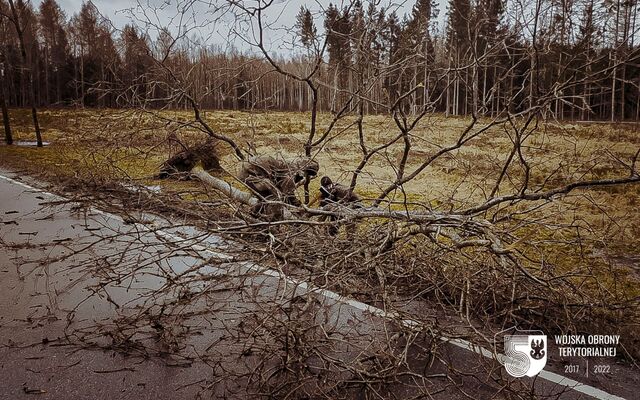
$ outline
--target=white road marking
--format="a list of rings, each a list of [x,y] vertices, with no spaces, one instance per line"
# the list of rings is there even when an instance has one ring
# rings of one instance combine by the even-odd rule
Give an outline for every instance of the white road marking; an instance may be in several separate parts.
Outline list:
[[[305,281],[298,281],[283,274],[278,271],[258,266],[253,263],[243,262],[238,264],[251,271],[278,278],[284,280],[286,284],[291,284],[308,292],[318,294],[326,298],[331,299],[359,310],[368,312],[379,317],[387,319],[396,319],[400,316],[395,312],[390,313],[379,308],[351,299],[329,290],[315,287]],[[604,391],[552,372],[543,370],[538,374],[540,378],[601,400],[624,400],[623,398],[610,394]],[[454,339],[440,336],[441,340],[461,348],[481,355],[487,358],[494,359],[504,365],[505,356],[459,338]],[[62,197],[34,187],[6,176],[0,175],[0,178],[10,183],[18,185],[31,191],[37,192],[57,200],[69,200]],[[210,249],[199,244],[189,246],[194,250],[224,260],[233,261],[233,257]],[[185,239],[166,231],[160,230],[154,230],[153,232],[171,240],[181,242]],[[409,319],[402,319],[400,324],[413,329],[420,328],[421,324],[417,321]],[[123,219],[119,216],[91,207],[91,210],[102,215],[124,223]],[[145,230],[152,231],[149,227],[143,224],[136,224]],[[212,267],[215,272],[224,273],[227,272],[220,268]]]

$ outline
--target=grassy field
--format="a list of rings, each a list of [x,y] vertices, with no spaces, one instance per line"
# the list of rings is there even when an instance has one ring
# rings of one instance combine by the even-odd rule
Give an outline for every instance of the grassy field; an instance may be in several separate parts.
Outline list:
[[[58,176],[85,174],[133,179],[145,183],[172,186],[175,182],[154,180],[153,176],[161,163],[181,148],[167,139],[174,131],[185,143],[195,143],[204,139],[206,135],[191,128],[179,128],[177,124],[191,120],[189,112],[164,112],[158,115],[112,110],[42,110],[40,116],[44,139],[53,144],[43,149],[0,146],[3,162],[35,172],[44,172]],[[578,180],[625,176],[629,173],[614,158],[627,162],[640,147],[640,134],[633,125],[622,126],[548,123],[542,126],[527,139],[522,150],[531,168],[532,189],[550,188]],[[510,150],[510,132],[498,125],[460,149],[439,159],[390,198],[426,203],[438,210],[446,211],[480,203],[486,199]],[[205,113],[205,119],[217,131],[230,136],[243,148],[252,147],[256,154],[281,154],[287,157],[302,155],[310,124],[309,115],[302,113],[251,113],[231,111],[211,111]],[[617,232],[620,243],[628,242],[630,251],[640,244],[640,214],[636,212],[640,199],[640,185],[577,191],[562,203],[580,212],[591,228]],[[348,184],[352,173],[362,157],[353,118],[345,118],[336,124],[326,144],[314,150],[313,156],[321,165],[320,175],[329,175],[335,180]],[[413,143],[406,169],[411,171],[440,147],[453,144],[470,120],[436,115],[424,119],[413,132]],[[372,158],[361,174],[356,191],[365,198],[374,198],[395,179],[395,168],[402,154],[402,140]],[[378,146],[399,132],[391,118],[371,115],[365,119],[365,137],[368,148]],[[15,140],[34,140],[28,110],[12,110],[11,114]],[[516,166],[511,168],[498,194],[507,194],[517,190],[523,169]],[[233,175],[239,165],[230,150],[220,145],[223,167]],[[321,135],[330,123],[332,116],[324,114],[319,117],[318,131]],[[478,122],[478,128],[486,125],[490,120]],[[314,191],[318,184],[316,179],[311,185]]]
[[[189,121],[192,115],[187,112],[162,112],[159,116],[176,122],[159,119],[150,114],[111,110],[42,110],[39,115],[45,138],[54,145],[42,153],[51,153],[52,161],[60,151],[76,150],[78,154],[68,161],[80,160],[84,154],[110,153],[96,150],[131,149],[146,156],[135,165],[123,166],[123,171],[136,179],[150,176],[168,155],[167,136],[176,131],[187,142],[197,141],[205,136],[190,128],[178,128],[178,123]],[[628,160],[640,146],[640,134],[633,125],[622,126],[549,123],[540,127],[525,143],[524,152],[530,163],[534,185],[550,177],[549,183],[561,183],[577,179],[599,178],[616,175],[622,168],[613,164],[609,153]],[[441,159],[405,186],[406,192],[424,199],[447,200],[456,203],[482,201],[487,194],[482,191],[491,185],[508,154],[511,144],[509,133],[498,125],[460,149]],[[249,142],[258,154],[280,153],[286,156],[301,155],[310,127],[310,116],[303,113],[251,113],[231,111],[205,112],[205,119],[216,131],[229,135],[246,149]],[[314,157],[321,163],[321,173],[346,181],[361,158],[354,118],[344,118],[336,124],[326,144],[314,150]],[[407,169],[412,170],[439,147],[452,144],[468,124],[470,119],[436,115],[424,119],[413,132],[413,142]],[[402,156],[402,140],[373,158],[362,174],[359,190],[361,194],[374,196],[396,176],[393,167]],[[365,139],[368,147],[375,147],[398,134],[398,129],[390,118],[383,116],[365,117]],[[15,140],[33,140],[30,116],[27,110],[11,110]],[[332,119],[329,114],[320,114],[318,136],[326,129]],[[235,160],[227,148],[224,167],[232,173],[236,167]],[[477,127],[485,126],[490,120],[478,122]],[[3,154],[9,157],[10,153],[3,149]],[[508,185],[502,191],[510,189]]]
[[[640,296],[640,224],[640,184],[582,189],[554,201],[529,204],[506,204],[485,216],[494,219],[501,234],[514,239],[510,245],[528,260],[528,269],[541,276],[568,277],[574,286],[596,302],[611,304],[636,304]],[[176,134],[184,143],[196,143],[205,139],[205,134],[185,125],[191,118],[191,113],[180,111],[155,114],[116,110],[42,110],[40,114],[43,137],[52,144],[44,148],[0,146],[0,163],[54,180],[97,178],[107,180],[128,180],[162,186],[164,190],[187,194],[197,183],[153,179],[160,164],[181,148],[168,139]],[[628,162],[640,146],[640,134],[633,125],[584,124],[548,122],[529,134],[522,150],[531,172],[531,190],[547,190],[574,181],[628,176],[629,172],[619,160]],[[391,196],[396,201],[409,200],[408,207],[429,207],[438,211],[452,211],[483,202],[491,191],[511,148],[512,133],[506,125],[495,126],[463,147],[439,159],[417,177]],[[281,154],[287,157],[302,155],[310,124],[309,114],[300,113],[252,113],[233,111],[209,111],[203,116],[213,129],[231,137],[242,147],[259,154]],[[340,182],[348,183],[362,156],[355,119],[348,117],[338,121],[324,146],[314,150],[314,157],[321,165],[320,175],[328,175]],[[413,143],[406,169],[411,171],[441,147],[452,144],[469,123],[469,119],[434,115],[424,119],[411,134]],[[362,173],[356,191],[366,199],[375,198],[395,177],[395,167],[402,156],[403,147],[400,141],[372,159]],[[392,119],[382,116],[365,117],[364,136],[368,147],[376,147],[399,133]],[[28,110],[11,110],[15,140],[33,140]],[[511,166],[498,194],[516,193],[524,173],[520,165]],[[233,175],[239,165],[230,150],[221,144],[222,166]],[[640,321],[638,309],[623,317],[629,320],[620,328],[621,332],[635,332]],[[319,134],[328,127],[333,116],[324,114],[319,117]],[[588,318],[611,318],[616,324],[623,316],[606,314]],[[476,129],[486,126],[490,120],[480,120]],[[319,186],[317,178],[310,187],[314,193]],[[640,337],[633,335],[633,343],[640,343]]]

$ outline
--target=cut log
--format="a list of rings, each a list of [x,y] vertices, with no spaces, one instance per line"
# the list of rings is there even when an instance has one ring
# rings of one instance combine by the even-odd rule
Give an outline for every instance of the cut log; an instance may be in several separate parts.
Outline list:
[[[253,207],[258,204],[258,199],[250,194],[238,189],[221,179],[214,177],[208,173],[200,166],[197,166],[192,169],[191,174],[207,185],[219,191],[229,198],[239,202]]]
[[[287,220],[293,220],[298,218],[287,208],[287,205],[281,202],[262,202],[257,198],[251,194],[238,189],[221,179],[214,177],[206,171],[198,164],[191,172],[191,175],[195,177],[208,186],[218,191],[227,197],[232,200],[252,207],[254,214],[259,214],[261,218],[267,217],[268,221]]]

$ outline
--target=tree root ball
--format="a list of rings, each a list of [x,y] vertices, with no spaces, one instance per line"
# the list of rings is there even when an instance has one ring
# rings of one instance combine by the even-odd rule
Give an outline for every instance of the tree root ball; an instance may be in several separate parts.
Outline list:
[[[200,162],[205,170],[210,171],[218,171],[222,169],[220,165],[219,158],[216,148],[217,140],[209,139],[205,143],[189,147],[171,157],[161,165],[159,173],[157,177],[161,179],[167,178],[174,175],[179,175],[184,179],[188,179],[188,173]]]

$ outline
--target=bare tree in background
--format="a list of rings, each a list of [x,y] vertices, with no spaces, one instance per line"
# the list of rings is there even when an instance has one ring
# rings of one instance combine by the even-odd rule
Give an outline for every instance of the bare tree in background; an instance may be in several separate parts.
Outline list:
[[[2,110],[3,123],[5,135],[5,141],[7,145],[13,144],[13,139],[11,130],[10,119],[8,111],[6,104],[4,92],[5,88],[4,82],[2,82],[3,84],[0,90],[0,106]],[[4,81],[4,67],[0,67],[1,68],[0,73],[0,80]]]
[[[28,72],[27,85],[27,92],[28,92],[32,118],[36,136],[37,146],[42,148],[43,144],[42,137],[38,120],[36,105],[33,66],[28,59],[24,36],[24,20],[21,20],[21,16],[24,15],[24,11],[25,5],[21,0],[19,4],[20,12],[16,7],[13,0],[8,0],[11,12],[11,15],[5,15],[12,23],[16,31],[19,41],[23,70]]]
[[[6,50],[5,43],[0,43],[1,48],[0,51],[0,82],[2,87],[0,89],[0,105],[2,112],[4,132],[5,132],[5,141],[7,145],[13,144],[13,139],[10,122],[10,118],[5,98],[5,91],[6,85],[5,80]],[[0,14],[0,31],[2,31],[2,36],[6,36],[5,30],[8,26],[5,22],[6,18],[3,14]],[[4,4],[0,4],[0,7],[4,7]]]
[[[70,57],[68,38],[66,27],[66,16],[58,4],[53,0],[45,0],[40,4],[39,11],[39,19],[40,31],[43,38],[44,56],[44,95],[42,99],[45,105],[54,104],[61,104],[64,98],[64,91],[63,84],[65,84],[68,78],[67,63]]]
[[[486,101],[482,114],[496,115],[503,107],[506,100],[515,98],[510,110],[519,112],[531,106],[531,97],[552,90],[557,78],[570,80],[573,73],[582,75],[587,85],[571,87],[566,95],[579,102],[555,101],[551,111],[557,119],[629,121],[637,118],[639,107],[638,27],[636,1],[578,2],[526,1],[484,1],[477,4],[459,0],[451,1],[445,27],[439,28],[434,18],[439,12],[430,1],[418,1],[402,19],[398,5],[391,4],[386,9],[376,4],[357,2],[315,10],[301,9],[295,23],[299,35],[297,50],[287,45],[290,56],[244,52],[245,48],[258,39],[248,36],[226,48],[185,37],[180,29],[157,26],[153,35],[139,32],[148,47],[154,47],[151,42],[179,38],[173,47],[173,67],[190,68],[191,92],[203,109],[258,109],[269,110],[339,112],[349,91],[356,91],[358,70],[364,66],[368,77],[376,70],[382,73],[364,106],[364,114],[383,114],[382,100],[388,95],[394,98],[411,86],[424,81],[432,81],[411,95],[411,112],[415,113],[425,98],[446,94],[432,104],[434,110],[452,115],[470,115]],[[90,2],[85,3],[78,14],[67,19],[55,0],[48,0],[40,4],[37,15],[28,2],[18,2],[18,12],[24,6],[23,25],[28,28],[24,39],[33,72],[36,103],[42,106],[79,104],[91,107],[116,107],[116,99],[104,91],[100,97],[92,88],[109,86],[130,79],[131,67],[140,55],[118,48],[116,37],[120,35]],[[7,53],[5,69],[9,91],[8,106],[22,107],[29,101],[25,83],[21,84],[21,61],[17,34],[4,37]],[[216,20],[229,5],[215,3],[207,10],[201,5],[177,4],[196,9]],[[318,77],[330,84],[333,90],[319,90],[314,104],[314,92],[305,79],[313,72],[311,80],[318,90]],[[424,60],[414,58],[411,65],[398,67],[397,62],[413,51],[429,58]],[[267,73],[273,68],[269,58],[298,79],[288,75]],[[155,103],[154,107],[185,108],[189,101],[178,103]],[[449,68],[449,74],[434,85],[435,71]],[[373,43],[365,52],[358,49],[359,37]],[[325,58],[316,71],[313,67],[319,54]],[[4,14],[11,15],[8,3]],[[520,91],[523,83],[528,91]]]

